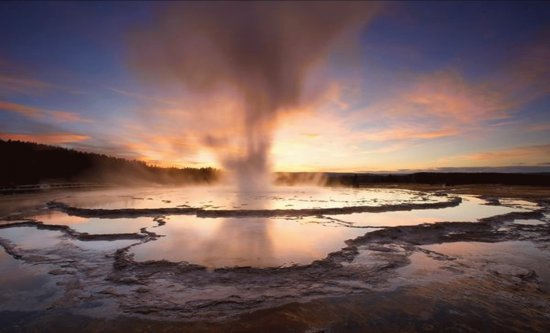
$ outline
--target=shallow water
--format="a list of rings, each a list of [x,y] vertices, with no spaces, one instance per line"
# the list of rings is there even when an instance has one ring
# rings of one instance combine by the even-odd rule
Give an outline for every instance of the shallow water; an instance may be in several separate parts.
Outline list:
[[[44,230],[40,230],[32,226],[15,226],[10,228],[0,229],[0,237],[7,240],[18,247],[27,250],[48,248],[49,247],[53,247],[62,242],[63,233],[59,231]]]
[[[59,290],[55,286],[55,280],[50,275],[34,266],[26,264],[20,260],[15,259],[10,255],[5,252],[3,248],[0,248],[0,310],[8,310],[12,311],[21,310],[29,311],[30,310],[43,308],[45,303],[49,303],[59,296],[58,294]]]
[[[441,209],[427,209],[408,211],[398,211],[379,213],[357,213],[345,215],[325,215],[328,217],[333,218],[350,223],[355,226],[388,227],[410,225],[416,225],[424,223],[451,222],[475,222],[480,219],[512,212],[523,212],[535,207],[530,204],[528,207],[515,207],[486,205],[484,200],[470,196],[462,196],[462,202],[458,206]]]
[[[112,219],[79,217],[70,215],[56,211],[50,211],[46,213],[32,216],[32,218],[45,224],[52,225],[65,225],[78,232],[93,234],[105,234],[128,233],[139,233],[141,228],[149,228],[158,224],[149,217],[122,218]]]
[[[541,288],[546,292],[550,292],[550,267],[548,264],[548,250],[547,245],[538,244],[528,241],[505,241],[496,243],[472,242],[458,242],[423,246],[423,248],[457,258],[466,259],[476,262],[483,263],[489,262],[498,264],[509,265],[513,265],[522,268],[534,270],[541,283]]]
[[[324,225],[322,220],[317,222],[315,218],[307,218],[296,220],[289,219],[237,218],[200,218],[193,216],[169,216],[166,225],[156,228],[154,232],[167,236],[133,247],[131,251],[137,261],[158,260],[164,259],[177,262],[184,261],[209,267],[240,266],[269,267],[297,264],[307,264],[315,260],[324,258],[328,253],[339,250],[345,246],[344,241],[377,229],[367,228],[350,228],[339,225]]]
[[[70,244],[85,250],[93,250],[98,251],[113,252],[117,249],[126,247],[137,242],[136,240],[100,240],[82,241],[69,238],[62,231],[48,230],[40,230],[33,226],[14,226],[9,228],[0,229],[0,238],[8,241],[15,246],[24,250],[46,249],[50,248],[61,247]],[[107,220],[101,223],[107,223]]]
[[[544,234],[548,216],[538,219],[540,212],[515,215],[506,219],[493,219],[485,224],[446,224],[408,228],[391,228],[395,226],[464,221],[473,223],[483,218],[515,212],[529,212],[540,207],[530,202],[491,199],[493,206],[473,196],[462,196],[462,204],[450,196],[392,189],[365,190],[361,189],[280,188],[277,193],[246,194],[239,196],[216,188],[210,197],[206,188],[170,190],[154,189],[85,191],[56,194],[50,199],[77,207],[109,209],[130,208],[116,212],[70,209],[62,205],[42,205],[12,216],[2,223],[23,223],[23,225],[0,226],[0,244],[17,255],[17,260],[3,252],[0,258],[0,276],[0,310],[26,310],[49,314],[61,311],[107,320],[117,316],[138,316],[159,320],[221,320],[262,309],[267,311],[284,304],[302,304],[308,300],[357,297],[369,301],[382,290],[415,287],[420,295],[426,290],[419,286],[434,286],[428,297],[440,301],[441,291],[457,290],[461,301],[464,284],[479,293],[482,305],[488,295],[497,295],[502,283],[512,281],[511,288],[524,288],[507,296],[503,304],[511,304],[528,291],[525,303],[538,302],[545,297],[537,288],[539,279],[542,292],[549,292],[548,249]],[[186,205],[208,210],[289,209],[395,205],[373,213],[345,214],[346,210],[332,210],[344,214],[318,215],[319,211],[284,212],[278,215],[267,212],[266,217],[216,217],[190,210],[173,210],[166,216],[155,215],[163,210],[136,211],[131,208],[158,208],[175,207]],[[392,300],[391,305],[372,306],[386,315],[397,310],[418,309],[417,297],[404,307],[401,298]],[[339,308],[340,313],[356,311],[363,319],[365,307],[361,304],[356,310]],[[168,264],[159,260],[197,264],[209,269],[182,264]],[[452,293],[446,297],[449,304],[457,304]],[[321,310],[333,313],[328,301]],[[464,237],[448,238],[452,233],[459,234],[464,230]],[[254,269],[281,266],[286,268],[274,270]],[[411,314],[411,318],[424,315],[420,310]],[[501,243],[478,243],[481,241],[505,241]],[[508,242],[513,236],[523,241]],[[536,280],[528,272],[535,269]],[[291,314],[299,319],[303,312]],[[9,327],[19,327],[20,320]],[[497,228],[510,229],[510,234]]]
[[[445,197],[432,196],[419,192],[397,189],[362,189],[315,187],[275,187],[270,190],[262,192],[237,192],[232,187],[191,187],[180,189],[156,189],[152,188],[128,191],[124,190],[95,191],[59,197],[58,200],[75,207],[98,209],[130,209],[191,207],[209,209],[289,209],[322,208],[361,206],[376,206],[403,203],[424,203],[446,201]]]
[[[66,240],[83,249],[110,252],[132,245],[129,252],[136,261],[164,260],[197,264],[212,268],[238,266],[271,267],[308,264],[346,246],[345,241],[361,236],[378,228],[448,221],[476,221],[482,218],[517,211],[527,211],[527,208],[518,208],[519,202],[509,202],[516,207],[486,205],[484,200],[466,195],[460,205],[448,208],[300,217],[258,218],[249,217],[235,218],[203,218],[192,215],[175,215],[162,217],[165,224],[156,222],[153,217],[113,218],[83,217],[68,215],[58,211],[48,211],[30,217],[47,225],[65,225],[78,232],[94,235],[109,234],[142,234],[142,227],[160,237],[142,243],[138,240],[100,240],[88,241]],[[80,207],[111,209],[122,208],[147,208],[174,207],[183,202],[190,205],[201,204],[208,209],[235,207],[234,209],[256,209],[303,208],[398,204],[405,203],[430,203],[450,200],[445,196],[437,196],[419,192],[390,189],[363,189],[283,187],[271,192],[245,194],[237,197],[235,192],[224,188],[210,189],[200,187],[181,190],[139,189],[132,194],[127,190],[94,191],[72,194],[56,200]],[[20,246],[52,247],[56,245],[63,234],[57,231],[38,230],[32,227],[0,229],[0,236]],[[201,197],[195,198],[193,202],[188,198],[192,195]],[[238,206],[234,206],[237,199],[242,203]],[[206,200],[204,195],[214,195]]]

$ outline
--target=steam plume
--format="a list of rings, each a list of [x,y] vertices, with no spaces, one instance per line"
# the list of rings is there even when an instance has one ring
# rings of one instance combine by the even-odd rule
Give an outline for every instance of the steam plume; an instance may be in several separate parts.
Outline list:
[[[240,107],[231,119],[237,123],[238,132],[232,138],[216,133],[203,134],[203,142],[217,152],[222,164],[235,175],[241,188],[262,186],[268,182],[270,167],[269,155],[274,128],[279,115],[307,102],[303,93],[305,80],[312,67],[326,57],[334,40],[346,33],[358,32],[360,27],[373,15],[372,4],[349,2],[270,2],[254,3],[250,2],[186,3],[169,4],[156,18],[151,26],[143,27],[132,35],[132,65],[147,79],[176,80],[184,84],[186,88],[200,98],[211,99],[220,94],[229,94],[238,99]],[[236,144],[236,149],[222,149],[230,143]],[[198,113],[195,121],[201,121],[202,113]],[[208,110],[214,114],[218,110]]]

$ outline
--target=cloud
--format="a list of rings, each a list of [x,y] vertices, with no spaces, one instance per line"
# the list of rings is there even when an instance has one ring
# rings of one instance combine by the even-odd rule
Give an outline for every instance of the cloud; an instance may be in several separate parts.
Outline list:
[[[416,138],[423,138],[427,139],[462,134],[476,128],[481,124],[491,121],[509,119],[512,105],[505,100],[504,95],[497,91],[489,89],[483,84],[475,84],[467,81],[456,71],[438,71],[430,74],[420,74],[409,80],[411,82],[394,94],[357,112],[368,122],[373,123],[390,124],[390,126],[406,130],[397,130],[389,129],[381,132],[380,139],[391,139],[392,133],[397,139]]]
[[[162,98],[137,93],[115,88],[109,87],[105,87],[109,90],[118,94],[136,99],[141,100],[149,101],[151,102],[158,103],[171,106],[180,107],[182,106],[181,103],[174,101]]]
[[[472,160],[481,161],[486,161],[488,160],[493,161],[515,159],[513,160],[528,159],[541,159],[545,160],[550,159],[550,144],[540,145],[524,146],[507,149],[477,153],[466,155],[465,157]]]
[[[454,166],[458,165],[471,166],[494,166],[525,165],[539,165],[547,163],[550,159],[550,144],[543,144],[539,145],[535,145],[521,146],[496,150],[478,152],[461,155],[446,157],[439,160],[437,164],[444,165],[449,165]]]
[[[547,28],[530,40],[518,46],[510,52],[509,58],[500,65],[500,72],[494,79],[495,88],[501,90],[509,101],[514,101],[518,104],[525,104],[532,100],[545,96],[550,93],[550,61],[550,43],[547,42],[550,38],[550,29]]]
[[[25,117],[35,120],[52,120],[57,123],[77,123],[92,122],[92,120],[83,117],[79,114],[71,112],[50,110],[45,109],[6,101],[0,101],[0,110],[3,111],[15,113],[22,115]]]
[[[54,91],[61,91],[67,93],[81,95],[83,92],[73,87],[61,85],[32,78],[23,75],[6,73],[6,70],[0,68],[0,97],[4,97],[12,95],[24,95],[35,96],[40,95]],[[12,66],[4,66],[11,68]]]
[[[33,95],[56,87],[56,86],[45,82],[33,79],[17,77],[4,74],[0,74],[0,92],[6,92],[24,94],[29,94]]]
[[[539,123],[530,125],[526,127],[527,130],[531,132],[537,132],[546,131],[550,131],[550,122],[542,122],[544,123]]]
[[[13,140],[34,142],[38,143],[47,144],[54,144],[52,145],[60,144],[75,143],[87,140],[90,138],[89,136],[72,133],[55,133],[33,134],[11,133],[0,133],[0,139],[7,140]]]
[[[456,135],[460,132],[455,128],[444,128],[435,130],[419,127],[404,126],[402,127],[392,127],[379,131],[366,132],[363,136],[364,140],[375,141],[395,141],[422,140],[442,138]]]
[[[41,109],[20,104],[3,101],[0,101],[0,110],[20,114],[28,118],[38,118],[42,117],[43,113]]]

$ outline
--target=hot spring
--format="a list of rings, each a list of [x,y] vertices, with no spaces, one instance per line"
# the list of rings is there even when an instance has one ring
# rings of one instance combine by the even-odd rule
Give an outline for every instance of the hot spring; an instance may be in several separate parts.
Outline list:
[[[479,266],[474,241],[489,242],[487,253],[492,253],[492,242],[504,241],[499,246],[524,249],[533,258],[545,258],[547,253],[535,245],[549,223],[546,208],[540,202],[456,194],[450,189],[424,192],[397,188],[360,188],[305,186],[276,186],[264,191],[245,192],[222,186],[177,188],[155,187],[50,191],[25,195],[5,196],[3,203],[4,215],[0,222],[0,271],[8,273],[0,275],[0,311],[42,311],[55,309],[73,314],[104,318],[126,315],[163,319],[194,320],[231,317],[250,311],[275,307],[293,302],[368,293],[372,290],[422,283],[428,279],[449,282],[465,274],[474,278],[497,269],[502,275],[511,270],[508,266]],[[454,256],[472,256],[470,265],[445,254],[448,250]],[[537,273],[546,274],[547,270],[537,266]],[[520,268],[513,268],[518,272],[527,276]]]

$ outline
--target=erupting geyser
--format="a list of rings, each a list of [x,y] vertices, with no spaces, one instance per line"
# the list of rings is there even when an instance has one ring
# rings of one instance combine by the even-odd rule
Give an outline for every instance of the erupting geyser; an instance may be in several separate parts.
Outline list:
[[[223,96],[230,96],[235,99],[238,106],[224,122],[225,131],[207,131],[201,134],[203,143],[214,150],[223,166],[235,176],[241,190],[257,189],[268,185],[270,178],[270,152],[275,125],[281,113],[289,112],[308,102],[304,92],[306,78],[312,67],[326,57],[338,37],[359,32],[374,12],[372,4],[348,2],[322,3],[283,2],[279,3],[186,3],[169,4],[151,25],[133,34],[133,65],[148,79],[180,82],[199,99],[211,100]],[[220,110],[195,111],[192,121],[205,122],[207,112],[211,119]]]

